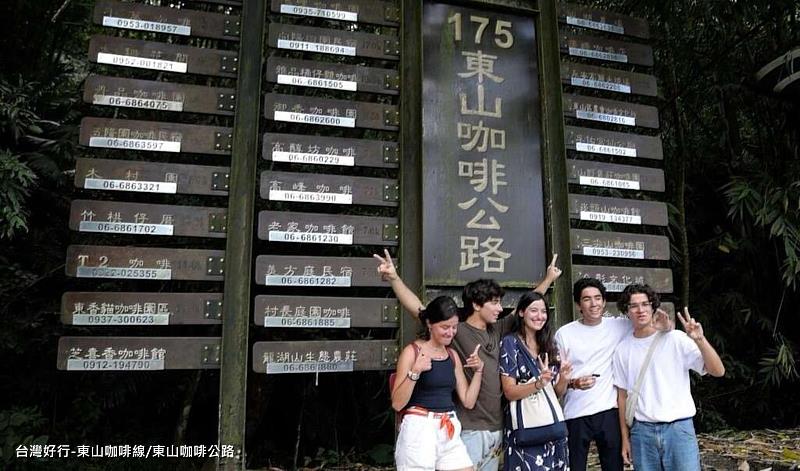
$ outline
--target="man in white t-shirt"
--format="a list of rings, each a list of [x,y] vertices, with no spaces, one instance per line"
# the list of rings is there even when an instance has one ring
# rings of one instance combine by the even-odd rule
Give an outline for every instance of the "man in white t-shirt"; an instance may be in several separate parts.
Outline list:
[[[593,439],[596,443],[603,471],[619,471],[623,469],[616,394],[613,384],[612,360],[617,344],[633,330],[628,319],[604,317],[606,302],[606,289],[599,280],[592,278],[581,278],[573,285],[573,298],[582,317],[559,328],[555,336],[562,358],[567,357],[572,365],[573,372],[564,401],[564,414],[568,429],[569,458],[571,471],[585,471],[589,446]]]
[[[633,332],[620,343],[614,357],[614,382],[618,392],[618,402],[622,444],[622,456],[625,462],[634,464],[636,469],[696,471],[700,470],[700,456],[692,420],[696,411],[690,388],[689,369],[702,375],[708,373],[716,377],[724,376],[724,366],[718,354],[705,337],[702,326],[689,315],[688,308],[684,308],[684,315],[677,314],[686,332],[676,330],[658,335],[652,324],[654,312],[660,304],[657,293],[648,285],[632,284],[625,288],[618,302],[620,312],[626,312],[633,325]],[[636,382],[651,345],[654,341],[658,342],[643,376],[634,405],[634,421],[630,431],[625,421],[628,392],[634,394]]]
[[[564,400],[564,413],[568,430],[569,459],[571,471],[585,471],[590,443],[595,440],[603,471],[621,471],[623,467],[617,405],[617,393],[614,387],[613,374],[613,356],[618,344],[633,331],[632,323],[626,318],[604,317],[606,302],[606,290],[602,282],[593,278],[582,278],[575,282],[573,289],[573,297],[582,318],[562,326],[555,335],[561,356],[567,358],[572,363],[573,373]],[[668,330],[672,328],[668,316],[661,310],[658,320],[659,330]]]

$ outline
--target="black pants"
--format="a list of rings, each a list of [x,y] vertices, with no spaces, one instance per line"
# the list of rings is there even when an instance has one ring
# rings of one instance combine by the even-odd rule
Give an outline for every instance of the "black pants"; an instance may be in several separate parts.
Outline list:
[[[569,457],[571,471],[586,471],[587,457],[591,441],[595,441],[599,454],[601,465],[603,471],[623,471],[623,463],[621,455],[621,442],[618,409],[614,408],[593,415],[567,420]]]

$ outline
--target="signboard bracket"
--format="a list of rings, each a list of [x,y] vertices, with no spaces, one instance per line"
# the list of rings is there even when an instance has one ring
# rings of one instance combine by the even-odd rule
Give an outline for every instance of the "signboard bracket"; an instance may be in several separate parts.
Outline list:
[[[219,110],[232,111],[235,109],[235,94],[221,93],[218,95],[217,106]]]
[[[206,365],[220,365],[220,345],[217,343],[212,344],[204,345],[201,349],[201,364]]]
[[[399,198],[399,186],[396,184],[385,184],[383,190],[383,200],[389,202],[397,202]]]
[[[220,233],[227,233],[227,215],[223,213],[213,213],[209,215],[209,232]]]
[[[214,172],[212,175],[211,184],[211,189],[216,190],[228,191],[230,182],[229,181],[230,177],[229,173]]]
[[[399,241],[399,225],[395,224],[384,224],[382,233],[384,233],[382,237],[384,241]]]
[[[204,314],[205,318],[210,319],[222,319],[222,300],[207,300],[205,303],[205,310]]]
[[[399,305],[395,304],[396,305],[384,305],[383,310],[383,316],[382,318],[384,322],[399,322]]]
[[[207,258],[207,265],[206,263],[207,270],[207,274],[212,275],[224,275],[224,257],[218,257],[212,256]]]
[[[399,352],[399,346],[395,345],[393,346],[383,346],[381,354],[381,361],[382,365],[387,365],[387,367],[396,364],[398,358]]]

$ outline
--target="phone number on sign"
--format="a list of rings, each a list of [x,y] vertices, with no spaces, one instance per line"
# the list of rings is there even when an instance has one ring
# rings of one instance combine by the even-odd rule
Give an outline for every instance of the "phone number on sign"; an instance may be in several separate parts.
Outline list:
[[[69,361],[68,369],[73,370],[160,370],[164,369],[164,362],[162,359],[154,360],[132,360],[112,359],[108,360],[104,359],[95,359],[77,360],[73,359]]]
[[[156,324],[156,317],[153,315],[86,315],[84,318],[86,324],[97,325],[107,325],[111,324],[128,325],[139,325]]]

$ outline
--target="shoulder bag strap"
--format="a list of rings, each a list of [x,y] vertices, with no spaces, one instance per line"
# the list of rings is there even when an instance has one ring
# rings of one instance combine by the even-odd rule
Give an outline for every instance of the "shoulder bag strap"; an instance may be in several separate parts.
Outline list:
[[[636,380],[635,384],[632,390],[628,391],[626,402],[626,406],[625,417],[628,427],[632,426],[635,412],[638,402],[638,398],[641,385],[655,349],[661,342],[665,335],[665,333],[661,331],[656,333],[656,337],[651,344],[649,348]]]

